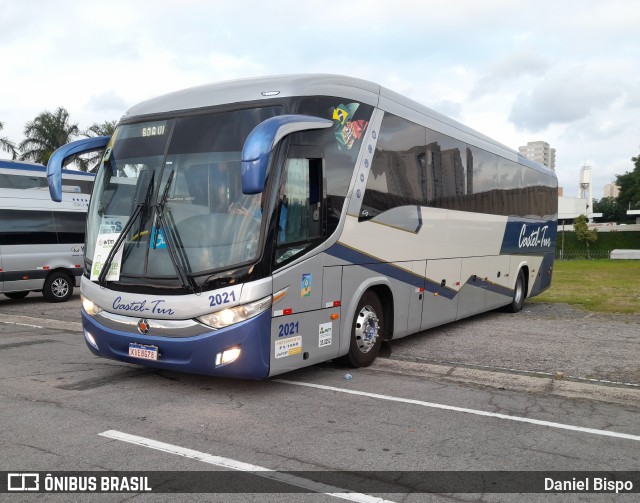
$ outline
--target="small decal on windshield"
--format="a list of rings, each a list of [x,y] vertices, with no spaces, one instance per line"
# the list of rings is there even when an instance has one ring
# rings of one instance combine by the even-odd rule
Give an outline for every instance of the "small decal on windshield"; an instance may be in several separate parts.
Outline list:
[[[150,248],[155,249],[166,249],[167,247],[163,234],[162,229],[154,227],[153,225],[151,233],[152,237],[150,241]]]

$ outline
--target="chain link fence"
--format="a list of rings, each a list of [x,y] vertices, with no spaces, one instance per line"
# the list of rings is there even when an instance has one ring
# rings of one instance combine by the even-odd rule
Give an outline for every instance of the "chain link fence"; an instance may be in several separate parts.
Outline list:
[[[560,260],[589,259],[589,255],[591,259],[609,259],[610,257],[611,250],[594,250],[590,251],[588,256],[586,250],[566,250],[556,249],[555,254],[555,259]]]

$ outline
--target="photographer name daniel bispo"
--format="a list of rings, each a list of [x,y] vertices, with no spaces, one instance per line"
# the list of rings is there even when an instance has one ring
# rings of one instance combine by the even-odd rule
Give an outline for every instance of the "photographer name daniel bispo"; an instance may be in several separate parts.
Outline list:
[[[604,477],[589,477],[579,478],[573,477],[570,479],[560,480],[548,477],[544,477],[544,492],[587,492],[592,493],[596,492],[617,493],[621,493],[634,492],[634,485],[632,481],[628,480],[611,480]]]

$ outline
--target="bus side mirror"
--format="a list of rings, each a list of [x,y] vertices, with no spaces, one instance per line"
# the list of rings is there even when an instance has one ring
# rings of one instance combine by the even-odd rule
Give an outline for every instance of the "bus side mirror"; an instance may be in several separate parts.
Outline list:
[[[269,118],[259,124],[251,131],[244,144],[242,152],[242,194],[257,194],[263,192],[266,179],[270,155],[273,149],[282,138],[292,133],[299,131],[327,128],[333,126],[333,121],[312,116],[298,115],[282,115]]]
[[[62,201],[62,171],[65,160],[71,156],[93,151],[105,149],[111,137],[93,137],[72,142],[62,146],[52,153],[47,164],[47,178],[50,195],[52,200],[58,202]]]

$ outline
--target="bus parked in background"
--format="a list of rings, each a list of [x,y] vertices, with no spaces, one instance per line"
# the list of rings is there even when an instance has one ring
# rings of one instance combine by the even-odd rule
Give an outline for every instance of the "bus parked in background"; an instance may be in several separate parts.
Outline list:
[[[557,180],[554,173],[483,135],[388,89],[363,80],[329,75],[300,75],[240,80],[192,88],[145,101],[126,112],[112,138],[91,139],[107,149],[97,175],[87,221],[82,319],[87,346],[96,355],[160,368],[222,376],[263,378],[339,357],[355,367],[372,364],[383,342],[499,307],[518,312],[525,299],[550,287],[557,227]],[[52,199],[59,199],[59,170],[65,156],[84,150],[82,141],[61,148],[48,164]]]
[[[72,295],[74,286],[78,286],[83,269],[83,258],[86,216],[95,175],[66,170],[62,171],[62,203],[54,203],[49,196],[46,169],[43,165],[20,162],[0,160],[0,292],[12,299],[23,299],[31,291],[40,291],[49,302],[60,302],[68,300]]]

